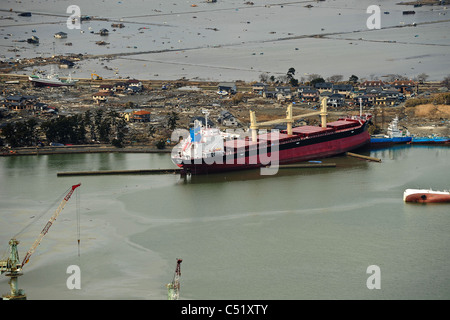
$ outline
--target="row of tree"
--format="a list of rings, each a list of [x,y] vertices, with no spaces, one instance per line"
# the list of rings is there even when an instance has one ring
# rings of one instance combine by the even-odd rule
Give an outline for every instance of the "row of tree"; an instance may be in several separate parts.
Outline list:
[[[306,83],[313,86],[317,83],[326,82],[326,81],[331,82],[339,82],[343,81],[343,75],[333,75],[325,79],[321,75],[317,74],[309,74],[305,77],[302,76],[299,81],[295,76],[294,78],[296,70],[292,67],[287,70],[286,75],[282,75],[275,78],[275,76],[270,76],[266,73],[259,74],[260,81],[265,83],[270,81],[276,83],[287,83],[294,87],[298,87],[300,83]],[[348,82],[355,84],[359,78],[355,75],[349,76]]]
[[[122,147],[124,138],[126,133],[126,123],[124,118],[114,111],[105,112],[101,109],[97,109],[94,113],[89,110],[82,114],[67,116],[62,116],[42,122],[40,127],[35,119],[12,123],[8,123],[2,130],[5,142],[12,147],[33,146],[40,144],[39,137],[43,135],[50,142],[55,142],[65,144],[83,144],[92,141],[98,141],[104,143],[111,143],[118,147]]]
[[[6,124],[2,129],[3,136],[6,143],[13,147],[24,146],[30,146],[36,144],[36,130],[37,122],[34,118],[29,120],[20,122]]]
[[[344,81],[344,76],[338,74],[330,76],[325,79],[319,74],[309,74],[306,76],[302,76],[299,80],[294,77],[296,70],[292,67],[287,71],[286,75],[282,75],[275,78],[275,76],[271,76],[267,73],[262,73],[259,77],[260,81],[265,83],[269,82],[280,83],[289,83],[291,86],[296,87],[301,83],[307,83],[312,86],[316,83],[325,82],[331,82],[335,83]],[[397,74],[389,74],[384,77],[385,81],[390,82],[397,80],[410,80],[403,75]],[[426,81],[430,77],[425,73],[421,73],[413,79],[421,83]],[[442,84],[448,88],[450,88],[450,75],[449,75],[443,79]],[[356,84],[359,79],[356,75],[351,75],[348,80],[349,83]],[[373,73],[369,77],[370,80],[379,80]]]
[[[82,114],[67,116],[60,116],[56,118],[45,121],[40,124],[34,119],[9,123],[1,129],[4,137],[4,142],[13,147],[37,146],[41,144],[40,138],[43,137],[49,142],[54,142],[64,144],[82,144],[94,142],[109,143],[117,147],[123,147],[128,129],[125,119],[117,112],[112,110],[106,112],[100,108],[93,112],[89,110]],[[170,138],[170,132],[176,128],[179,117],[178,113],[174,112],[170,112],[166,118],[165,130],[160,130],[164,137],[155,145],[159,148],[164,148],[167,140]],[[152,124],[148,129],[147,133],[151,138],[158,131]]]

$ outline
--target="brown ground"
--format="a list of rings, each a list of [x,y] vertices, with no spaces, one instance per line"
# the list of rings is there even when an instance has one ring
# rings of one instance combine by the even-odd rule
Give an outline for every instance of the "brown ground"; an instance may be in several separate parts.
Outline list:
[[[217,119],[221,110],[227,110],[233,114],[241,124],[241,129],[249,126],[249,110],[255,110],[257,121],[261,122],[286,117],[286,109],[289,102],[282,102],[275,99],[267,99],[251,92],[251,84],[238,83],[239,99],[219,96],[217,92],[217,86],[213,83],[198,83],[187,81],[144,81],[145,91],[136,95],[118,94],[110,99],[105,106],[97,106],[92,100],[92,94],[98,91],[98,85],[105,83],[114,83],[114,81],[83,81],[74,88],[33,88],[26,79],[20,79],[20,84],[10,85],[0,83],[1,94],[5,97],[12,94],[36,95],[40,101],[58,108],[62,114],[84,113],[87,109],[94,111],[99,108],[104,110],[113,109],[120,113],[127,109],[140,107],[151,112],[152,122],[148,123],[136,123],[130,124],[129,136],[125,138],[128,146],[145,145],[154,147],[156,141],[171,134],[165,129],[167,122],[167,115],[172,112],[176,112],[181,119],[176,123],[178,128],[188,128],[190,121],[194,116],[202,116],[202,110],[209,110],[211,119],[217,125]],[[396,115],[400,118],[399,125],[406,128],[413,134],[420,136],[426,136],[434,134],[441,136],[450,136],[450,106],[429,104],[406,108],[403,103],[395,107],[374,107],[369,109],[365,108],[363,112],[373,114],[373,123],[385,131],[389,123]],[[338,117],[350,114],[359,114],[359,106],[348,106],[328,109],[328,121],[335,121]],[[41,115],[25,112],[16,113],[12,112],[0,119],[0,123],[24,120],[30,116],[42,121],[48,120]],[[293,107],[294,116],[318,110],[318,103],[303,104],[298,102]],[[319,116],[305,119],[308,124],[315,125],[319,124]],[[423,86],[422,92],[435,92],[436,88]],[[152,125],[156,130],[154,137],[149,136],[149,129]],[[15,79],[10,76],[2,75],[1,82]],[[197,87],[198,90],[179,90],[179,87]],[[162,83],[170,85],[168,90],[161,90]]]

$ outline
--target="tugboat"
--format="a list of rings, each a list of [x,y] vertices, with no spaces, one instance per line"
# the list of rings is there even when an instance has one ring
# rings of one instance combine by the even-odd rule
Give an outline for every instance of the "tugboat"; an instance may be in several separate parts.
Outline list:
[[[387,131],[387,135],[372,135],[370,141],[371,145],[379,146],[380,145],[408,143],[412,141],[412,137],[408,130],[400,130],[398,127],[398,122],[399,120],[397,115],[391,122],[388,127]]]

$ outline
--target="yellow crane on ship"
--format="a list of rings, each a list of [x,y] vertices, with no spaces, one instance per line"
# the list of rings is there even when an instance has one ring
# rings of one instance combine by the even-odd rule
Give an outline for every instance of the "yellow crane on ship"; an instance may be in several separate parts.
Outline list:
[[[289,105],[286,112],[286,118],[279,119],[263,122],[257,123],[255,111],[250,111],[250,123],[251,121],[250,127],[252,134],[252,141],[257,141],[257,130],[262,127],[269,127],[278,124],[283,123],[287,123],[287,134],[292,135],[292,128],[294,121],[300,119],[312,116],[320,115],[321,119],[321,126],[326,129],[327,123],[326,119],[327,117],[327,98],[323,98],[321,102],[321,110],[319,111],[309,113],[295,116],[293,117],[292,104]]]
[[[19,241],[13,238],[9,241],[10,251],[9,257],[5,260],[0,261],[0,270],[1,274],[6,273],[6,276],[10,277],[10,293],[3,295],[3,300],[26,300],[26,295],[23,290],[18,288],[18,277],[22,275],[23,266],[28,262],[31,256],[39,245],[45,235],[67,203],[73,193],[81,184],[77,184],[72,186],[61,202],[56,210],[43,229],[40,234],[26,254],[22,262],[20,262],[19,256],[17,248]],[[78,246],[80,242],[80,239],[78,239]]]

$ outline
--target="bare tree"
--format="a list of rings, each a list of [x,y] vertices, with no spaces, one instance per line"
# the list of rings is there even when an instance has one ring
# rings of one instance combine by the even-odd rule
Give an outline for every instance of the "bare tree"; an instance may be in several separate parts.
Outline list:
[[[450,88],[450,75],[448,75],[443,79],[442,84],[442,85],[448,88],[449,90]]]
[[[309,74],[308,77],[308,81],[311,81],[315,79],[322,78],[322,76],[318,74]]]
[[[277,79],[279,82],[280,83],[286,83],[290,80],[289,79],[287,75],[281,75],[277,77]]]
[[[328,76],[327,81],[335,83],[338,82],[342,81],[343,77],[343,75],[333,75],[329,77]]]
[[[425,73],[422,73],[417,76],[418,81],[422,83],[426,81],[427,77],[428,79],[429,77],[430,76]]]
[[[267,73],[261,73],[259,76],[260,81],[264,83],[268,82],[269,78],[269,74]]]
[[[408,80],[408,78],[402,75],[398,74],[390,74],[386,75],[386,78],[388,82],[392,82],[398,80]]]

